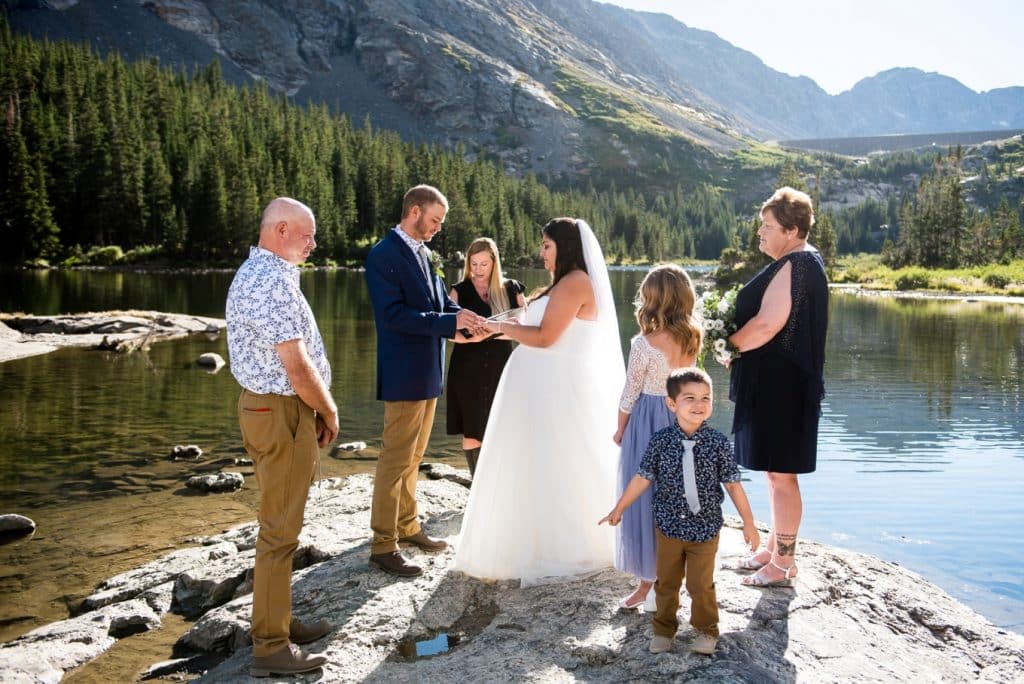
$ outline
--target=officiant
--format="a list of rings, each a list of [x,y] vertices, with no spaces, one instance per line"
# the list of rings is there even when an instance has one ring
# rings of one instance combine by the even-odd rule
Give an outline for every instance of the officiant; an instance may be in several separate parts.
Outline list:
[[[475,473],[481,445],[497,386],[515,343],[502,338],[479,336],[469,338],[457,333],[451,341],[456,343],[451,356],[446,388],[447,398],[447,435],[462,435],[462,445],[471,475]],[[460,306],[487,318],[525,306],[524,287],[519,281],[505,278],[502,271],[497,244],[491,238],[481,237],[474,240],[467,249],[462,280],[451,288],[449,297]]]

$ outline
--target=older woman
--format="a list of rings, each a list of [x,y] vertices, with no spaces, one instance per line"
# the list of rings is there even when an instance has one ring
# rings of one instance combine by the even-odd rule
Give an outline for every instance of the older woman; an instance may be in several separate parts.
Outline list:
[[[483,437],[497,385],[513,346],[510,341],[479,336],[468,339],[457,334],[453,341],[467,344],[457,344],[451,355],[447,387],[447,435],[463,435],[462,444],[472,476],[475,472]],[[464,278],[451,289],[450,298],[460,305],[486,318],[516,307],[525,307],[524,286],[517,281],[503,278],[497,245],[491,238],[481,237],[470,243],[465,260]]]
[[[741,581],[748,586],[790,586],[798,571],[795,560],[796,540],[803,509],[797,474],[814,472],[821,401],[824,393],[823,372],[828,304],[827,278],[821,254],[806,241],[814,221],[812,203],[807,194],[783,186],[762,205],[758,248],[774,260],[739,290],[736,307],[738,329],[729,339],[743,354],[731,364],[730,397],[735,403],[733,428],[737,461],[746,468],[766,472],[772,520],[766,548],[739,563],[738,569],[758,571]]]

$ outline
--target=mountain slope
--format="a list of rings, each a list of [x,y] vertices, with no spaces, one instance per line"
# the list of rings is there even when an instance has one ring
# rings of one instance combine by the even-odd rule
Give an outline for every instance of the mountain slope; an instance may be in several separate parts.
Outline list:
[[[230,80],[260,79],[297,98],[328,102],[360,121],[364,118],[418,139],[455,144],[500,157],[510,172],[587,173],[599,165],[655,177],[682,162],[706,171],[717,153],[745,146],[749,138],[762,140],[1024,127],[1024,87],[1008,88],[977,94],[950,78],[913,69],[895,69],[864,80],[848,92],[831,97],[809,79],[792,77],[767,68],[759,58],[705,31],[693,29],[665,15],[637,12],[587,0],[128,0],[119,1],[5,1],[14,31],[89,41],[101,48],[116,48],[131,56],[158,56],[163,62],[184,63],[220,58]]]

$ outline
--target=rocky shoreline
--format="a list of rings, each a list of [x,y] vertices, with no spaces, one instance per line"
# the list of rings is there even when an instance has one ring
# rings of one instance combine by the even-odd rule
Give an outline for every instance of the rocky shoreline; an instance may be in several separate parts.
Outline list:
[[[224,319],[150,311],[128,310],[51,316],[37,316],[22,314],[0,313],[0,363],[16,359],[48,353],[64,347],[74,347],[122,352],[144,349],[154,342],[175,339],[198,333],[217,335],[226,328]]]
[[[426,572],[414,580],[400,580],[368,568],[371,476],[324,481],[312,490],[295,564],[294,609],[301,618],[328,618],[336,628],[312,648],[328,653],[330,665],[300,681],[431,681],[456,678],[467,681],[761,681],[1019,681],[1024,670],[1024,636],[1001,630],[918,575],[874,557],[802,540],[800,581],[795,589],[758,590],[739,586],[737,574],[723,567],[718,573],[722,636],[717,653],[709,658],[689,653],[687,631],[679,633],[673,653],[655,656],[648,653],[649,619],[638,612],[619,610],[616,600],[630,590],[630,577],[609,569],[580,581],[521,588],[514,582],[485,583],[453,571],[454,550],[432,556],[412,551]],[[148,677],[248,683],[250,587],[256,525],[249,522],[101,583],[75,617],[47,625],[0,646],[0,681],[56,682],[73,669],[99,656],[118,640],[158,627],[169,611],[196,620],[175,646],[176,660],[152,664]],[[438,481],[421,481],[419,501],[426,530],[456,543],[467,493],[462,472],[437,464],[423,468]],[[723,530],[719,562],[728,567],[744,552],[736,519]],[[416,656],[417,644],[440,646],[442,654]]]

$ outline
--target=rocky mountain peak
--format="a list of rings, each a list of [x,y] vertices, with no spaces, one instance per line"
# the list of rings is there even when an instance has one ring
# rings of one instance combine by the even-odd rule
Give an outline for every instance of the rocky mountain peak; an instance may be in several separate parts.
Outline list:
[[[845,93],[831,97],[808,78],[786,76],[767,67],[760,59],[704,30],[693,29],[665,15],[631,11],[590,0],[253,0],[123,0],[119,3],[36,0],[9,3],[13,28],[75,39],[77,27],[89,26],[77,38],[97,41],[98,26],[112,27],[104,44],[167,59],[167,41],[130,40],[116,29],[123,14],[144,12],[177,31],[174,44],[181,53],[196,54],[186,41],[201,44],[241,73],[297,98],[328,102],[359,121],[368,114],[375,124],[408,135],[484,151],[502,158],[510,171],[575,171],[597,156],[595,147],[614,146],[628,165],[629,146],[621,138],[635,133],[656,140],[675,136],[712,152],[740,147],[746,138],[781,139],[1024,127],[1024,87],[978,94],[946,76],[896,68],[862,81]]]

